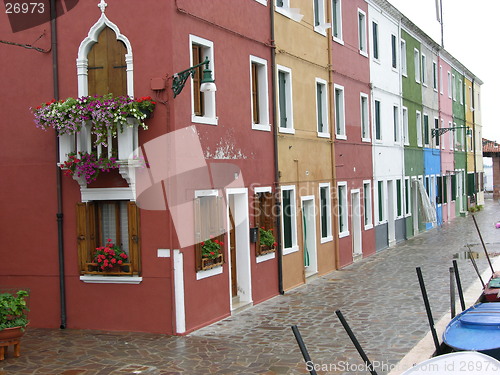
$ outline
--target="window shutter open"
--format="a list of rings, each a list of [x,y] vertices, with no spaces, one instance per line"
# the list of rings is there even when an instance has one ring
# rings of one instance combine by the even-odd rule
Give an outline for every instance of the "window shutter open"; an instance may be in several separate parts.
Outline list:
[[[256,124],[260,123],[259,103],[258,82],[258,68],[257,64],[253,63],[252,62],[251,68],[252,66],[252,102],[253,106],[252,111],[253,109],[253,122]]]
[[[139,234],[140,220],[139,209],[135,202],[128,202],[128,223],[129,245],[129,252],[131,267],[132,274],[139,274],[140,266],[140,259],[139,255],[140,247],[140,239]]]
[[[203,94],[200,90],[201,83],[202,77],[202,67],[196,68],[195,74],[192,80],[193,88],[194,114],[198,116],[203,116],[204,109],[203,108]],[[201,46],[197,45],[192,45],[192,52],[193,66],[200,64],[203,61],[201,56],[202,50]]]
[[[79,263],[80,273],[82,273],[85,269],[87,259],[88,255],[88,244],[87,221],[87,208],[85,203],[77,203],[76,208],[77,230],[77,244]]]

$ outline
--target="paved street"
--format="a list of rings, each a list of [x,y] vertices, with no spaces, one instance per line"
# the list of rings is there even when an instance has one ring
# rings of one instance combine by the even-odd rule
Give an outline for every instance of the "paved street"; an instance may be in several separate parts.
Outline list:
[[[290,328],[293,323],[298,325],[314,362],[329,366],[331,370],[320,374],[369,374],[365,371],[356,371],[362,362],[334,313],[340,308],[371,360],[380,362],[379,374],[388,374],[389,366],[394,365],[428,333],[428,324],[415,270],[418,265],[422,268],[435,321],[449,310],[449,268],[452,264],[453,255],[465,252],[467,243],[482,256],[483,252],[472,218],[468,216],[454,221],[340,270],[318,278],[299,288],[260,304],[255,307],[184,337],[171,337],[153,334],[71,330],[29,329],[23,339],[21,357],[16,359],[10,356],[0,363],[0,375],[49,374],[80,375],[119,374],[307,374],[306,368]],[[494,224],[500,220],[499,204],[488,199],[484,210],[475,215],[490,253],[500,253],[500,229],[495,229]],[[457,260],[464,289],[478,279],[470,261],[463,258]],[[481,272],[488,267],[485,257],[481,256],[477,261]]]

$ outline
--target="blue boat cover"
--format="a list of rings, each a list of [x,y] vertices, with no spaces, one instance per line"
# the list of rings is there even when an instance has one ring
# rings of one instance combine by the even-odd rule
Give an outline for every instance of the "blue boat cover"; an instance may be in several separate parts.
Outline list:
[[[443,335],[443,341],[450,347],[460,350],[466,350],[485,351],[500,348],[500,302],[493,302],[491,303],[480,303],[473,306],[456,316],[448,325]]]

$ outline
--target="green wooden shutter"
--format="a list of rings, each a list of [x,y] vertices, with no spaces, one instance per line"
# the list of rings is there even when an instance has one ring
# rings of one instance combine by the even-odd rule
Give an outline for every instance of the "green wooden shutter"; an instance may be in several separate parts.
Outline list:
[[[317,84],[317,113],[318,119],[317,117],[318,128],[318,132],[323,132],[323,114],[322,101],[323,103],[322,97],[323,93],[322,92],[322,85],[318,83]]]
[[[282,212],[283,220],[284,244],[284,248],[292,248],[292,226],[291,205],[291,197],[290,190],[282,190],[282,198],[283,214]]]
[[[286,75],[285,73],[280,71],[278,74],[278,78],[279,100],[280,123],[280,128],[287,128],[287,110],[286,95],[287,97],[286,88]]]

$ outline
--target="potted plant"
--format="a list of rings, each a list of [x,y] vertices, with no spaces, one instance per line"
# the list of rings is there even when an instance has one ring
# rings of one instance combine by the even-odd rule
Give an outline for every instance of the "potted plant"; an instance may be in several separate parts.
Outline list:
[[[107,158],[103,156],[97,157],[95,153],[79,152],[77,153],[79,154],[73,153],[68,154],[68,159],[61,167],[64,171],[64,175],[83,177],[88,185],[89,184],[96,180],[100,172],[107,172],[111,169],[117,169],[118,165],[115,157]]]
[[[224,242],[212,238],[205,241],[201,242],[202,254],[202,269],[210,269],[222,264],[223,262],[222,246],[224,245]]]
[[[94,254],[93,259],[97,266],[99,271],[108,272],[119,271],[121,266],[125,264],[128,260],[128,256],[120,247],[113,243],[111,239],[107,239],[107,245],[96,248],[96,252]]]
[[[25,290],[19,290],[16,292],[0,292],[0,341],[12,340],[21,337],[24,333],[25,328],[29,323],[27,314],[29,310],[27,300],[29,292]]]
[[[260,250],[260,255],[261,255],[275,251],[277,246],[277,243],[273,234],[273,229],[266,230],[263,226],[259,228]]]
[[[101,145],[106,146],[108,141],[108,134],[116,138],[118,131],[123,132],[123,125],[132,126],[126,119],[132,118],[136,120],[143,129],[147,129],[144,119],[154,110],[156,103],[151,97],[144,97],[136,99],[126,96],[113,97],[109,94],[102,96],[86,96],[75,99],[70,97],[64,100],[46,102],[36,107],[31,109],[35,117],[34,121],[37,127],[42,129],[53,128],[60,134],[74,134],[80,132],[84,123],[89,123],[91,132],[95,137],[94,147]]]

